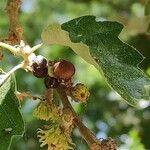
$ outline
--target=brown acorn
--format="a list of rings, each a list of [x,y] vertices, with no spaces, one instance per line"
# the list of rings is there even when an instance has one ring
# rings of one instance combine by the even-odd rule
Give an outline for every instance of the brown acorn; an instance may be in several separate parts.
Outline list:
[[[43,78],[47,76],[48,72],[48,68],[44,67],[46,68],[34,68],[33,71],[33,75],[38,78]]]
[[[67,80],[71,78],[75,73],[75,68],[73,64],[65,60],[61,60],[57,62],[53,65],[53,70],[54,76],[58,78],[58,79]]]
[[[35,56],[31,63],[32,71],[34,76],[38,78],[43,78],[47,76],[48,72],[47,60],[42,56],[40,55],[36,56]]]

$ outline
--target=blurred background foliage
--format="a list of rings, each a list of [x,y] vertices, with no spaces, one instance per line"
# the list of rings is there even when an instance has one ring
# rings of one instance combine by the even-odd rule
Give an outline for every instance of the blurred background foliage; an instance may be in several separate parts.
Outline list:
[[[115,139],[120,150],[141,150],[150,149],[150,102],[142,100],[139,104],[138,108],[131,107],[114,92],[107,84],[96,69],[92,66],[88,64],[74,53],[70,48],[56,45],[45,47],[36,52],[52,60],[62,58],[70,61],[75,64],[76,72],[74,79],[75,83],[80,82],[84,83],[89,87],[91,95],[87,104],[87,105],[72,103],[75,109],[87,127],[91,129],[96,134],[97,138],[104,138],[111,137]],[[93,15],[97,16],[97,19],[102,21],[107,20],[117,21],[123,24],[124,28],[120,35],[120,39],[132,45],[140,51],[146,58],[140,65],[141,69],[150,76],[150,35],[146,34],[147,27],[149,22],[148,18],[144,16],[144,10],[147,0],[91,0],[23,0],[20,12],[19,21],[24,29],[24,40],[32,46],[40,42],[41,38],[40,36],[43,29],[49,24],[55,22],[63,23],[73,18],[85,15]],[[14,138],[11,146],[11,150],[40,150],[40,148],[36,134],[37,129],[44,123],[32,117],[32,112],[38,103],[37,101],[26,100],[22,105],[21,109],[26,125],[25,133],[24,133],[23,138],[18,137]],[[16,73],[16,77],[19,91],[30,91],[34,94],[38,95],[42,95],[44,91],[43,81],[34,77],[30,73],[20,70]],[[0,0],[0,38],[7,36],[8,22],[5,12],[6,0]],[[8,52],[4,52],[4,59],[0,63],[0,67],[7,71],[13,66],[17,64],[20,59],[12,55]],[[88,150],[87,146],[83,139],[81,139],[79,131],[75,129],[72,136],[78,150]]]

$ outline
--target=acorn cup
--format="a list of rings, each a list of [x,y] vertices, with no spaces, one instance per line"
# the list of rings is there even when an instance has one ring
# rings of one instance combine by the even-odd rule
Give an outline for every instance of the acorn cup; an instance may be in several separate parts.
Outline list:
[[[57,61],[59,62],[54,63],[53,68],[53,73],[56,78],[63,80],[67,80],[72,78],[72,77],[75,73],[75,68],[73,64],[67,61],[62,59],[63,60]]]
[[[73,100],[77,102],[86,103],[90,94],[89,90],[88,89],[84,84],[80,83],[79,83],[74,86],[68,89],[67,93]]]

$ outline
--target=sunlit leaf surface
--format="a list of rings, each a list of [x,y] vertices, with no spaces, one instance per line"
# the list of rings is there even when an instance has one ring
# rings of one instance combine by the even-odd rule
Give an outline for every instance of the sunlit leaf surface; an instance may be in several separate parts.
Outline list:
[[[7,150],[9,147],[13,136],[20,135],[22,135],[24,131],[24,123],[22,117],[18,108],[19,106],[18,101],[16,97],[14,91],[15,93],[15,81],[14,77],[9,77],[6,82],[0,87],[0,149],[3,150]],[[0,76],[2,76],[1,74]]]

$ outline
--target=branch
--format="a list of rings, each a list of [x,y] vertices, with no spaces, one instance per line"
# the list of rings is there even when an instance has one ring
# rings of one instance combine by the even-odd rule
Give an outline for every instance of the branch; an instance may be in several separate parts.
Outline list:
[[[74,119],[74,123],[78,128],[82,136],[89,146],[93,145],[92,144],[97,142],[97,140],[93,133],[80,121],[78,117],[70,103],[67,96],[65,91],[63,87],[60,85],[60,86],[57,90],[58,93],[60,97],[64,107],[64,109],[70,109],[73,115]]]
[[[33,53],[43,45],[43,43],[41,43],[31,48],[30,54]]]
[[[2,42],[0,42],[0,47],[6,48],[7,49],[12,53],[15,55],[21,55],[18,53],[18,49],[12,46]]]
[[[15,44],[19,42],[20,42],[21,38],[22,40],[22,35],[23,31],[21,27],[18,23],[18,18],[17,20],[18,14],[18,12],[21,5],[21,0],[8,0],[7,3],[6,10],[9,20],[9,33],[7,41],[11,43],[8,44]]]
[[[24,64],[22,63],[20,64],[19,64],[10,70],[8,73],[4,74],[4,75],[1,80],[1,77],[0,79],[0,86],[4,85],[3,84],[11,75],[13,73],[17,70],[23,67]]]
[[[34,96],[29,92],[22,92],[16,91],[15,94],[19,101],[23,101],[24,98],[28,98],[33,100],[37,100],[38,99],[42,101],[44,99],[38,96]]]
[[[48,104],[51,105],[52,104],[53,96],[53,89],[51,87],[50,89],[46,89],[45,94],[45,98]]]
[[[70,103],[66,94],[65,89],[64,87],[60,85],[57,89],[57,91],[60,97],[64,107],[64,109],[70,109],[70,110],[72,113],[74,120],[73,120],[76,127],[78,127],[79,130],[83,139],[86,141],[90,148],[90,150],[108,150],[106,149],[113,150],[117,150],[117,146],[113,139],[112,138],[104,139],[101,141],[97,139],[96,138],[92,132],[81,122],[74,110]]]

